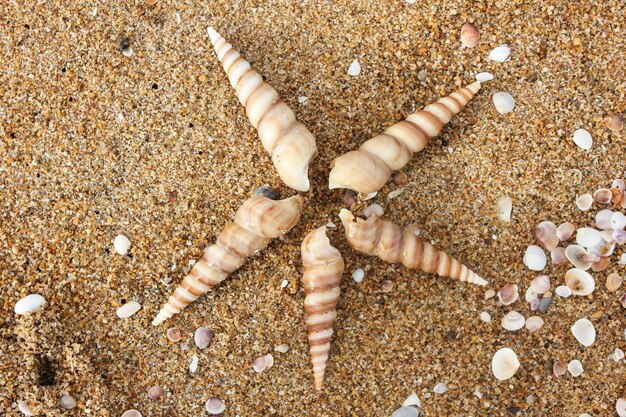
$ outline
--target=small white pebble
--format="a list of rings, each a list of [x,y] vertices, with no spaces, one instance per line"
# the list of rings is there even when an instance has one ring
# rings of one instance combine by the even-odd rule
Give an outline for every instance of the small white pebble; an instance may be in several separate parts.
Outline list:
[[[482,399],[483,395],[480,391],[476,390],[474,393],[474,394],[478,399]]]
[[[15,314],[22,315],[38,311],[42,308],[46,301],[44,297],[38,294],[29,294],[21,299],[15,304],[14,309]]]
[[[141,309],[141,304],[140,304],[136,301],[130,301],[120,307],[116,310],[116,315],[120,318],[128,318],[132,316],[136,313]]]
[[[404,0],[407,2],[405,3],[411,4],[415,4],[417,0]]]
[[[494,94],[492,98],[494,105],[496,109],[500,114],[504,114],[512,112],[515,106],[515,101],[512,95],[506,92],[499,92]]]
[[[623,254],[622,254],[620,258],[618,263],[623,265],[626,264],[626,253],[625,253]]]
[[[301,104],[307,101],[308,99],[308,97],[304,96],[299,96],[298,98],[298,102]]]
[[[509,60],[510,58],[510,48],[506,45],[505,44],[497,47],[492,50],[489,54],[489,59],[496,62],[505,62]]]
[[[487,312],[484,312],[484,311],[480,313],[480,318],[483,322],[488,323],[490,323],[491,319],[491,315]]]
[[[433,391],[438,394],[443,394],[448,391],[448,388],[446,384],[442,382],[440,382],[434,387]]]
[[[577,377],[581,375],[584,371],[582,363],[578,360],[577,359],[570,361],[567,367],[568,370],[572,376]]]
[[[280,287],[282,288],[280,289],[282,289],[286,288],[289,284],[289,281],[285,279],[286,280],[283,280]]]
[[[616,348],[614,353],[611,356],[611,360],[612,358],[615,362],[619,362],[622,359],[624,358],[624,351],[619,348]]]
[[[289,349],[289,345],[287,344],[280,344],[275,347],[274,350],[280,353],[286,353]]]
[[[118,122],[122,122],[124,119],[124,115],[122,113],[118,113],[120,114],[117,114],[117,120]]]
[[[476,80],[482,83],[488,81],[493,80],[494,77],[493,74],[492,74],[488,72],[480,72],[482,73],[477,73],[475,76]]]
[[[75,408],[77,404],[76,400],[71,396],[69,395],[63,395],[60,400],[60,405],[61,407],[69,410]]]
[[[363,269],[359,268],[352,273],[352,277],[356,283],[359,283],[363,281],[365,275]]]
[[[484,298],[487,299],[493,298],[496,294],[497,293],[493,290],[492,289],[485,291]]]
[[[124,49],[122,52],[123,55],[127,57],[131,57],[133,54],[133,49],[129,47],[129,48]]]
[[[350,65],[348,70],[348,74],[352,76],[357,76],[359,75],[361,71],[361,67],[359,61],[355,59]]]
[[[117,235],[115,239],[114,240],[114,246],[115,252],[123,256],[125,256],[128,252],[131,246],[131,242],[130,241],[126,236],[122,235]]]
[[[195,373],[197,371],[199,359],[195,354],[192,358],[192,360],[189,366],[189,370],[191,373]]]

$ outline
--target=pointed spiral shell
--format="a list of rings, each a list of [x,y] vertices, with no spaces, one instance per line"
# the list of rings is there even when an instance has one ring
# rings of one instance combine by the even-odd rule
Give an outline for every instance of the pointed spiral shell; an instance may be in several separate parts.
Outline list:
[[[407,119],[391,126],[381,134],[363,143],[358,150],[351,151],[337,158],[333,161],[329,179],[329,188],[348,188],[366,194],[379,191],[390,178],[392,171],[400,170],[410,161],[414,153],[422,150],[431,138],[437,135],[442,129],[474,96],[480,90],[480,82],[475,82],[462,88],[426,107],[409,115]]]
[[[365,220],[359,218],[355,220],[354,215],[348,210],[342,209],[339,215],[345,228],[345,235],[349,245],[358,251],[370,255],[374,255],[389,263],[401,263],[408,268],[421,270],[430,273],[436,273],[441,276],[479,285],[486,285],[487,281],[482,278],[455,259],[418,238],[415,234],[389,221],[381,219],[374,213],[369,219]]]
[[[327,227],[323,226],[310,232],[302,242],[301,249],[304,271],[302,280],[306,295],[305,302],[311,359],[313,367],[314,382],[316,390],[321,390],[330,348],[330,343],[333,333],[333,324],[336,318],[336,306],[340,296],[339,284],[343,273],[344,263],[339,251],[331,245],[325,233]]]
[[[210,287],[219,284],[231,273],[238,269],[244,262],[248,258],[266,247],[272,238],[280,237],[289,231],[299,221],[302,205],[302,198],[298,195],[282,200],[272,200],[261,195],[252,197],[245,201],[236,213],[234,221],[228,224],[218,237],[216,243],[206,249],[201,259],[197,261],[189,273],[169,298],[152,323],[155,327],[170,318],[202,295],[209,291]]]
[[[240,54],[237,50],[212,28],[208,28],[209,36],[218,58],[221,62],[231,84],[235,89],[239,100],[245,108],[251,123],[257,130],[263,146],[270,155],[282,181],[291,188],[298,191],[307,191],[310,187],[308,176],[308,165],[317,152],[315,138],[305,126],[296,120],[294,113],[286,103],[279,99],[278,94]]]

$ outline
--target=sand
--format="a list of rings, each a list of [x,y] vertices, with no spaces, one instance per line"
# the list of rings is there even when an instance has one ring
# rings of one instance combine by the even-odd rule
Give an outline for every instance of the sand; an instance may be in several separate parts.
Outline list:
[[[401,1],[353,2],[172,2],[39,2],[3,0],[0,33],[0,289],[0,415],[20,415],[14,403],[26,399],[38,416],[117,416],[134,407],[145,416],[205,416],[204,403],[210,396],[220,396],[228,406],[224,416],[389,416],[413,390],[419,394],[423,416],[615,415],[615,402],[624,390],[624,363],[607,359],[617,346],[626,350],[624,308],[603,284],[609,272],[626,272],[616,261],[603,273],[594,273],[598,286],[592,296],[557,299],[543,316],[546,326],[538,333],[504,331],[498,322],[510,308],[533,315],[522,296],[535,274],[523,265],[522,256],[540,220],[592,224],[594,209],[583,213],[573,205],[577,195],[610,185],[613,178],[624,177],[625,132],[611,133],[601,120],[608,113],[626,111],[622,4],[611,0],[587,5],[546,2],[438,2],[412,5]],[[376,199],[391,220],[419,228],[422,235],[491,281],[491,290],[512,282],[521,286],[522,298],[508,309],[484,298],[484,289],[390,265],[356,253],[345,244],[342,227],[328,235],[345,256],[346,270],[324,390],[319,394],[313,389],[304,318],[299,245],[305,233],[331,220],[338,225],[343,192],[326,190],[330,162],[412,111],[469,82],[479,71],[491,71],[495,78],[404,170],[410,180],[399,197],[388,201],[389,184]],[[282,185],[208,43],[208,25],[214,26],[259,70],[316,136],[320,153],[311,166],[312,186],[301,222],[283,239],[276,241],[216,289],[161,327],[149,324],[170,292],[255,188],[266,183],[286,197],[294,193]],[[509,381],[498,382],[489,369],[493,353],[505,345],[517,351],[522,367]],[[572,336],[568,328],[582,316],[593,320],[599,337],[593,347],[583,348]],[[40,293],[48,300],[43,312],[16,317],[14,304],[28,293]],[[552,376],[552,361],[580,359],[586,372],[578,378]],[[475,49],[462,48],[458,34],[464,22],[473,22],[483,35]],[[514,198],[513,221],[505,224],[495,216],[494,202],[504,194]],[[490,96],[504,90],[516,97],[513,113],[497,114]],[[193,330],[202,324],[217,332],[210,347],[200,352],[193,343]],[[584,152],[572,143],[572,132],[583,126],[594,135],[593,149]],[[257,375],[249,366],[253,357],[272,352],[276,360],[273,368]],[[486,62],[489,51],[503,42],[511,46],[509,63]],[[114,311],[127,300],[137,300],[143,308],[129,319],[119,319]],[[120,233],[133,242],[128,256],[116,255],[111,242]],[[567,267],[547,265],[553,288],[562,284]],[[75,411],[65,411],[57,405],[64,390],[79,402]],[[178,326],[184,338],[175,344],[165,337],[168,326]],[[148,398],[147,390],[158,383],[167,391],[157,402]],[[356,58],[363,69],[357,77],[348,76],[348,66]],[[364,282],[356,284],[350,274],[358,267],[366,269]],[[126,36],[133,56],[123,56],[117,46]],[[192,375],[187,369],[193,355],[199,356],[198,371]],[[382,293],[382,280],[394,281],[393,291]],[[493,315],[490,325],[479,320],[481,310]],[[450,389],[442,395],[432,391],[441,381]],[[285,354],[272,351],[283,342],[291,347]]]

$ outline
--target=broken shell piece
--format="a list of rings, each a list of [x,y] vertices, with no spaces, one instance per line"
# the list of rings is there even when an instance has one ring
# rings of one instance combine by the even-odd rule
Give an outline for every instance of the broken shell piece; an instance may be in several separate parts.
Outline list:
[[[531,289],[538,294],[543,294],[548,291],[550,290],[550,280],[548,276],[546,275],[540,275],[532,280],[531,283]]]
[[[409,397],[403,402],[402,406],[404,407],[415,406],[420,407],[421,405],[421,401],[416,393],[413,391]]]
[[[603,230],[610,229],[612,228],[611,219],[614,212],[608,209],[604,209],[597,212],[595,217],[596,227]]]
[[[493,74],[486,72],[476,73],[475,77],[478,82],[485,82],[493,80],[494,78]]]
[[[610,355],[610,358],[616,362],[618,362],[622,359],[623,359],[625,355],[623,350],[619,349],[621,348],[616,348],[614,353]]]
[[[559,240],[556,233],[557,229],[556,225],[550,221],[542,221],[535,229],[535,235],[540,245],[547,250],[551,251],[558,246]]]
[[[349,75],[353,76],[357,76],[360,74],[361,70],[361,66],[358,60],[354,59],[356,60],[353,60],[349,67],[348,72]]]
[[[612,193],[609,189],[604,188],[600,189],[599,189],[594,192],[593,197],[595,201],[602,204],[606,204],[610,203],[612,197]]]
[[[595,341],[596,337],[596,332],[594,326],[588,319],[584,318],[576,321],[574,325],[571,327],[571,331],[574,336],[583,346],[588,347],[592,345]]]
[[[611,292],[614,292],[618,290],[621,285],[623,281],[623,279],[620,275],[616,273],[612,273],[607,277],[606,284],[607,289]]]
[[[566,257],[575,267],[583,270],[587,270],[591,266],[591,262],[586,262],[582,259],[587,255],[587,251],[583,247],[576,245],[570,245],[565,249],[564,253]]]
[[[594,291],[595,287],[595,282],[592,276],[584,270],[576,268],[571,268],[573,269],[568,270],[565,277],[567,287],[572,291],[572,294],[580,296],[586,296],[590,294]]]
[[[596,255],[594,258],[588,256],[582,260],[589,262],[593,264],[599,262],[601,257],[607,257],[613,254],[615,247],[616,243],[614,242],[609,243],[609,242],[602,240],[599,244],[589,248],[588,251],[589,254]]]
[[[530,269],[536,271],[540,271],[545,268],[547,259],[545,254],[541,247],[534,245],[530,245],[527,249],[524,256],[523,261],[526,266]]]
[[[194,341],[196,345],[199,349],[206,349],[209,345],[214,335],[214,330],[204,327],[200,327],[196,329],[194,336]]]
[[[193,354],[192,360],[188,368],[190,372],[190,373],[194,373],[197,371],[199,360],[198,356],[194,355]]]
[[[573,140],[576,145],[580,148],[584,150],[588,150],[592,148],[593,140],[591,134],[587,130],[583,129],[577,129],[573,135]]]
[[[468,48],[472,48],[476,47],[479,41],[480,37],[480,33],[477,28],[473,25],[469,23],[466,23],[462,26],[460,35],[461,41],[464,46]]]
[[[593,203],[593,197],[589,194],[584,194],[576,198],[576,204],[579,209],[583,211],[590,209]]]
[[[554,375],[558,377],[564,375],[567,370],[567,366],[564,362],[556,361],[553,365],[553,371]]]
[[[367,218],[371,217],[374,214],[379,215],[377,216],[382,217],[384,213],[384,210],[380,204],[374,203],[365,208],[363,212],[363,215]]]
[[[392,291],[394,285],[392,281],[388,280],[384,280],[381,285],[381,290],[386,293]]]
[[[624,229],[626,226],[626,215],[620,212],[614,212],[611,218],[611,224],[613,229],[615,230],[620,229]]]
[[[615,243],[615,241],[613,238],[613,231],[612,229],[608,229],[606,230],[602,230],[601,233],[602,239],[606,242],[611,243]]]
[[[502,381],[507,380],[513,377],[520,367],[520,363],[517,356],[513,350],[509,348],[502,348],[495,353],[492,360],[492,372],[497,379]]]
[[[510,284],[503,287],[498,291],[497,295],[500,301],[504,305],[509,305],[513,303],[517,300],[519,295],[518,290],[518,286],[514,284]]]
[[[616,403],[616,411],[619,417],[626,417],[626,398],[619,398]]]
[[[27,402],[22,400],[23,401],[18,401],[18,410],[27,416],[32,416],[36,415],[34,413]]]
[[[579,360],[575,359],[570,362],[567,366],[567,370],[569,371],[572,376],[577,377],[581,375],[584,371],[582,364]]]
[[[224,403],[220,398],[216,397],[211,397],[205,404],[205,410],[211,415],[219,415],[225,411],[226,407]]]
[[[559,296],[563,298],[566,298],[572,295],[572,291],[569,287],[565,286],[559,286],[555,289],[555,293]]]
[[[445,383],[443,382],[438,382],[440,383],[436,384],[432,391],[436,393],[437,394],[442,394],[446,393],[449,389]]]
[[[611,188],[617,188],[623,191],[626,191],[626,183],[624,180],[620,179],[615,179],[612,181]]]
[[[576,242],[581,246],[585,248],[592,247],[599,244],[602,239],[601,235],[599,231],[593,228],[588,227],[578,228],[576,235]]]
[[[491,321],[491,315],[487,312],[483,311],[482,313],[481,311],[479,318],[480,316],[481,321],[485,322],[486,323],[490,323]]]
[[[177,328],[173,327],[167,330],[166,334],[168,339],[173,342],[177,342],[181,339],[181,335],[180,331]]]
[[[581,260],[585,262],[587,262],[593,264],[599,261],[600,260],[600,256],[595,253],[591,252],[590,251],[587,255],[583,256]]]
[[[252,361],[252,367],[256,373],[264,372],[263,371],[272,367],[274,362],[273,357],[271,354],[267,354],[256,358]]]
[[[599,261],[595,263],[591,266],[592,271],[596,272],[600,272],[605,270],[610,264],[610,261],[609,257],[605,256],[601,256]]]
[[[506,92],[498,92],[493,95],[492,99],[495,107],[497,111],[501,114],[505,114],[513,111],[515,105],[515,101],[512,95]]]
[[[22,315],[30,313],[39,311],[45,303],[46,301],[44,297],[38,294],[29,294],[21,299],[15,304],[14,311],[16,315]]]
[[[623,203],[624,195],[624,191],[618,188],[612,188],[611,191],[612,195],[611,199],[611,203],[613,203],[613,207],[617,207],[621,205]]]
[[[489,59],[496,62],[504,62],[510,59],[510,48],[505,44],[503,44],[493,49],[489,54]]]
[[[165,392],[163,388],[157,385],[152,387],[148,390],[148,397],[153,400],[156,400],[160,398]]]
[[[617,132],[622,130],[624,126],[624,119],[622,116],[618,115],[610,115],[605,118],[605,123],[607,127],[608,128],[612,131],[613,131]]]
[[[498,199],[497,204],[497,214],[499,218],[507,222],[511,222],[512,203],[512,199],[507,196]]]
[[[402,406],[394,411],[391,416],[392,417],[417,417],[419,416],[419,412],[416,408],[407,406]]]
[[[612,236],[615,242],[619,245],[626,243],[626,231],[625,231],[621,229],[618,229],[613,231]]]
[[[532,286],[533,285],[529,286],[525,294],[525,299],[527,302],[531,302],[534,300],[538,299],[538,294],[533,290]]]
[[[136,313],[141,309],[141,304],[140,304],[136,301],[129,301],[116,310],[116,315],[120,318],[128,318],[132,316]]]
[[[493,298],[496,294],[497,293],[493,290],[491,289],[487,290],[486,290],[484,294],[484,298],[487,299]]]
[[[565,263],[569,261],[568,260],[565,254],[565,249],[561,247],[558,247],[551,251],[551,260],[554,265],[560,265]]]
[[[523,315],[516,311],[511,311],[504,316],[501,321],[502,327],[507,330],[512,331],[516,331],[524,327],[525,319]]]
[[[537,316],[531,316],[526,320],[525,327],[532,333],[533,333],[539,330],[543,327],[544,323],[544,321],[541,317]]]
[[[565,242],[566,241],[572,236],[574,231],[575,231],[575,226],[569,222],[565,222],[558,226],[556,232],[557,237],[561,242]]]

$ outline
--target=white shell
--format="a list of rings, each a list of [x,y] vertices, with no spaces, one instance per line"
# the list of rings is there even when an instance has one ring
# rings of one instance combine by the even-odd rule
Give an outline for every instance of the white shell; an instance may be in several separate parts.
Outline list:
[[[60,400],[59,403],[62,408],[70,410],[76,407],[77,403],[75,399],[70,395],[63,395]]]
[[[190,373],[194,373],[197,371],[199,360],[198,356],[194,355],[193,354],[192,360],[188,368],[190,372]]]
[[[576,198],[576,204],[579,209],[583,211],[590,209],[593,203],[593,197],[589,194],[584,194]]]
[[[616,243],[614,242],[607,242],[603,238],[599,244],[589,248],[588,253],[595,254],[599,257],[604,256],[611,256],[614,251]]]
[[[621,229],[613,230],[612,237],[615,242],[616,243],[620,245],[626,243],[626,231],[625,231]]]
[[[607,209],[603,209],[596,213],[595,220],[597,228],[604,230],[612,228],[611,218],[614,213],[613,211]]]
[[[546,275],[540,275],[532,280],[531,282],[531,286],[534,292],[538,294],[543,294],[548,291],[549,291],[551,286],[549,277]]]
[[[434,392],[437,394],[443,394],[449,390],[447,386],[444,382],[439,382],[441,383],[437,383],[433,389],[433,393]]]
[[[611,218],[611,224],[613,229],[624,229],[626,226],[626,215],[620,212],[614,212]]]
[[[482,82],[486,82],[494,79],[494,75],[488,72],[480,72],[482,73],[477,73],[475,76],[476,80],[482,83]]]
[[[514,376],[520,366],[520,363],[514,351],[509,348],[502,348],[495,353],[492,360],[492,371],[495,377],[499,380],[507,380]]]
[[[273,356],[270,354],[266,354],[268,355],[263,355],[256,358],[252,361],[252,367],[254,371],[258,373],[262,372],[267,369],[271,368],[273,366],[274,362]]]
[[[115,252],[123,256],[127,254],[131,246],[131,242],[130,241],[126,236],[122,235],[117,235],[119,236],[116,236],[113,243]]]
[[[290,348],[288,344],[282,344],[275,346],[274,350],[280,353],[285,353],[290,350],[288,349]]]
[[[602,230],[601,233],[602,239],[606,242],[611,243],[615,243],[615,241],[613,238],[613,230],[611,229],[605,229],[607,230]]]
[[[583,261],[583,257],[587,255],[587,251],[583,247],[576,245],[571,245],[566,248],[564,253],[567,258],[575,267],[583,270],[587,270],[591,265],[591,263]]]
[[[530,316],[526,321],[525,326],[531,333],[535,332],[539,330],[543,327],[544,323],[544,321],[541,317],[537,316]]]
[[[489,59],[496,62],[503,62],[507,61],[510,57],[510,48],[505,44],[503,44],[493,49],[489,54]]]
[[[519,295],[518,286],[514,284],[510,284],[501,288],[497,293],[498,298],[503,305],[509,305],[513,303],[518,299]]]
[[[22,315],[34,312],[39,311],[46,301],[44,297],[38,294],[29,294],[18,301],[15,305],[14,310],[15,314]]]
[[[525,323],[525,319],[523,315],[516,311],[512,311],[503,316],[501,321],[502,327],[507,330],[512,331],[516,331],[524,327]]]
[[[587,130],[583,129],[577,129],[573,135],[573,140],[576,145],[580,148],[584,150],[588,150],[592,148],[593,140],[591,134]]]
[[[36,415],[34,413],[27,402],[25,401],[18,401],[18,410],[27,416],[32,416]]]
[[[555,293],[559,296],[563,298],[566,298],[572,295],[572,292],[570,288],[566,286],[559,286],[555,289]]]
[[[570,362],[569,363],[567,367],[568,370],[572,376],[577,377],[581,375],[584,371],[582,364],[579,360],[575,359]]]
[[[608,291],[613,292],[617,291],[621,285],[623,281],[623,278],[617,273],[612,273],[607,277],[606,282],[606,286],[608,290]]]
[[[588,347],[592,345],[595,341],[596,337],[596,332],[594,327],[592,323],[587,319],[583,318],[578,320],[571,328],[572,333],[574,336],[583,346]]]
[[[357,76],[359,75],[361,71],[361,67],[359,61],[355,59],[350,65],[348,70],[348,74],[352,76]]]
[[[371,217],[373,214],[377,214],[380,217],[382,217],[384,213],[384,209],[383,208],[380,204],[374,203],[365,208],[363,212],[363,215],[367,218]]]
[[[133,300],[128,302],[120,307],[116,310],[116,315],[120,318],[126,318],[130,317],[136,313],[140,310],[142,306],[136,301]]]
[[[623,350],[619,348],[616,348],[614,353],[610,355],[610,358],[616,362],[618,362],[622,359],[624,358],[625,354]]]
[[[493,95],[492,99],[495,107],[497,111],[501,114],[505,114],[513,111],[515,105],[515,101],[512,95],[506,92],[498,92]]]
[[[567,287],[572,291],[572,294],[580,296],[586,296],[590,294],[594,291],[595,287],[595,282],[592,276],[588,273],[581,269],[573,268],[568,270],[565,277]]]
[[[619,417],[626,417],[626,398],[619,398],[616,403],[616,411]]]
[[[604,188],[596,190],[593,194],[593,197],[595,201],[602,204],[609,204],[612,198],[612,194],[611,190]]]
[[[525,295],[525,299],[527,302],[531,302],[538,299],[538,294],[533,290],[532,286],[529,286],[526,291]]]
[[[124,412],[121,417],[142,417],[142,415],[138,410],[134,409],[131,409]]]
[[[487,312],[484,311],[480,313],[480,317],[481,321],[485,322],[486,323],[490,323],[491,321],[491,315]]]
[[[153,400],[158,400],[165,392],[163,388],[161,386],[155,385],[150,388],[147,393],[148,397]]]
[[[205,404],[205,409],[209,415],[219,415],[225,411],[226,407],[224,403],[220,398],[216,397],[210,397]]]
[[[553,365],[553,371],[554,375],[558,377],[564,375],[567,370],[567,369],[566,365],[562,362],[558,361],[555,361]]]
[[[511,221],[512,204],[512,200],[509,196],[505,196],[499,198],[496,205],[496,210],[498,217],[504,221],[509,222]]]
[[[497,293],[493,290],[491,289],[487,290],[486,290],[484,294],[484,298],[487,299],[493,298],[496,294]]]
[[[592,247],[600,243],[602,239],[601,235],[599,231],[593,228],[588,227],[584,227],[577,230],[576,238],[576,242],[581,246],[587,248]]]
[[[415,392],[412,392],[410,396],[404,401],[402,405],[403,407],[416,406],[420,407],[421,405],[421,401],[418,396]]]
[[[418,417],[419,413],[417,409],[413,407],[403,406],[394,411],[391,416],[392,417]]]
[[[575,227],[572,223],[566,222],[558,226],[556,231],[558,239],[562,242],[566,241],[572,236],[574,231],[575,231]]]
[[[536,245],[530,245],[527,249],[524,256],[523,261],[526,266],[530,269],[536,271],[540,271],[544,269],[546,265],[547,259],[545,254],[542,248]]]

